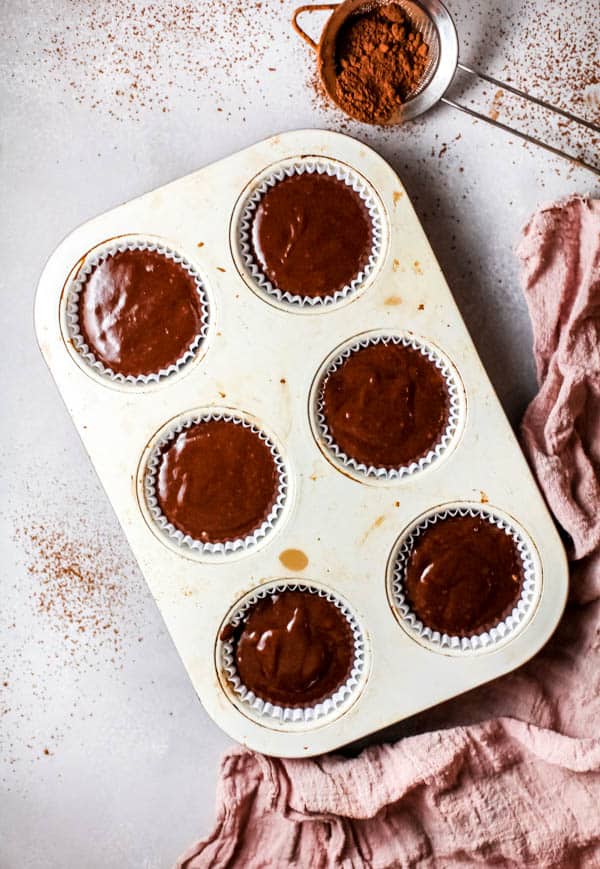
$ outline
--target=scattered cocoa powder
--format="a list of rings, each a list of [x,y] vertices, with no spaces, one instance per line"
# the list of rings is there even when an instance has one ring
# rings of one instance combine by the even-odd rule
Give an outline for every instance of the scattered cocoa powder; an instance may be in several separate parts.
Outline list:
[[[49,627],[62,636],[64,649],[75,663],[79,663],[91,652],[96,655],[103,645],[111,656],[120,651],[122,641],[121,630],[128,594],[127,574],[132,570],[132,562],[123,564],[111,549],[109,541],[89,535],[88,539],[65,531],[53,524],[46,524],[37,520],[29,520],[27,524],[17,529],[16,535],[27,555],[26,570],[34,581],[32,601],[34,611],[47,618]]]
[[[567,0],[560,4],[545,3],[541,0],[523,0],[519,4],[485,6],[485,31],[481,32],[481,10],[476,7],[456,10],[456,23],[461,37],[461,56],[468,64],[556,105],[595,122],[600,118],[599,110],[600,78],[598,70],[598,33],[593,24],[597,17],[597,0]],[[451,94],[453,98],[487,114],[492,119],[524,131],[592,163],[597,161],[600,138],[592,131],[554,116],[550,112],[505,91],[498,91],[459,74],[453,84]],[[558,158],[548,164],[548,173],[570,176],[576,171],[572,165]],[[534,145],[517,142],[524,149],[539,153]],[[546,154],[538,167],[542,175],[548,158]],[[522,159],[515,154],[512,163]]]
[[[495,93],[493,98],[491,107],[489,113],[489,117],[493,120],[497,120],[501,112],[502,105],[502,101],[504,94],[504,90],[499,89]]]
[[[123,690],[129,681],[128,668],[137,666],[145,651],[145,627],[152,621],[154,608],[138,568],[113,518],[106,514],[101,521],[102,505],[97,503],[97,491],[73,492],[67,480],[45,481],[50,491],[41,497],[38,486],[30,484],[26,471],[18,478],[22,505],[1,517],[14,526],[13,538],[18,545],[14,566],[5,565],[13,579],[3,586],[3,605],[0,609],[0,632],[7,640],[7,651],[0,661],[0,742],[3,748],[0,769],[16,769],[43,757],[54,756],[64,737],[86,717],[93,717],[93,708],[104,681]],[[68,493],[70,508],[65,508]]]
[[[414,91],[422,79],[428,62],[429,49],[400,6],[394,2],[380,6],[376,6],[350,16],[340,29],[336,46],[336,95],[339,105],[353,117],[368,123],[383,123],[389,120]]]
[[[242,120],[260,71],[276,72],[282,54],[274,43],[268,28],[288,31],[290,13],[283,0],[159,0],[80,0],[63,3],[58,0],[50,0],[34,15],[29,17],[30,25],[24,34],[19,30],[17,77],[29,70],[33,84],[47,77],[69,92],[77,103],[108,114],[121,122],[136,119],[149,110],[168,114],[186,94],[210,94],[213,111]],[[218,64],[219,74],[212,74]]]

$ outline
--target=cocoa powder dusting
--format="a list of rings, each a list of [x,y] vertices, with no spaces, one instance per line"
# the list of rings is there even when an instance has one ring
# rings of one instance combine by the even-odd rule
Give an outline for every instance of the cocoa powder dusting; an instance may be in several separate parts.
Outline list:
[[[31,599],[34,611],[46,618],[50,629],[60,633],[64,642],[63,648],[75,662],[81,661],[92,648],[96,654],[102,645],[110,654],[119,653],[121,646],[121,625],[128,596],[128,590],[125,575],[132,565],[123,563],[113,553],[108,541],[88,539],[70,534],[58,527],[31,520],[16,532],[16,537],[25,551],[27,559],[26,570],[34,581]]]
[[[428,61],[429,49],[400,6],[394,3],[373,7],[364,12],[350,16],[341,28],[337,38],[336,51],[336,95],[339,105],[354,118],[369,123],[384,123],[394,116],[398,109],[410,96],[422,80]]]
[[[120,691],[129,678],[127,668],[136,667],[145,646],[144,630],[152,619],[152,606],[138,568],[116,527],[101,524],[97,509],[94,518],[87,518],[95,499],[70,495],[75,515],[59,508],[66,491],[62,481],[54,481],[56,498],[37,502],[19,514],[12,513],[13,538],[21,551],[13,583],[5,588],[5,605],[0,611],[0,632],[10,639],[10,652],[0,661],[0,726],[6,733],[0,736],[6,762],[9,766],[55,755],[57,747],[82,717],[92,717],[96,694],[104,683]],[[44,727],[39,726],[40,712],[44,718]],[[27,481],[21,487],[29,492]]]
[[[267,31],[274,21],[289,19],[283,0],[204,0],[198,3],[181,0],[79,0],[66,5],[71,7],[67,16],[58,4],[50,2],[44,12],[33,17],[31,27],[17,49],[22,58],[21,67],[29,65],[40,76],[49,78],[69,90],[76,103],[101,111],[120,121],[136,119],[148,109],[167,114],[187,94],[210,94],[213,111],[243,119],[248,99],[257,83],[257,70],[267,70],[272,75],[277,74],[278,66],[266,64],[276,56]],[[219,66],[219,74],[214,74],[215,65]]]

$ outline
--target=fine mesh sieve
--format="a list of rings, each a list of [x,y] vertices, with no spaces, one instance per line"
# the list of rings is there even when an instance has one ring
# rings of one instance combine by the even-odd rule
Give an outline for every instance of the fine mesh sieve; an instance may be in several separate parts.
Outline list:
[[[395,125],[418,117],[440,101],[547,150],[599,175],[600,169],[550,144],[457,102],[445,96],[458,69],[473,77],[478,78],[595,132],[600,134],[600,126],[575,115],[484,73],[479,72],[459,62],[459,49],[457,32],[451,14],[439,0],[346,0],[342,2],[299,6],[292,16],[293,28],[317,54],[318,71],[325,91],[331,100],[346,114],[350,114],[346,106],[340,105],[336,88],[337,76],[336,43],[341,28],[350,16],[392,2],[401,7],[429,48],[429,59],[422,77],[414,90],[389,118],[376,124]],[[319,11],[333,11],[324,27],[318,45],[303,29],[297,20],[301,14]],[[350,115],[360,122],[371,122],[361,116]]]

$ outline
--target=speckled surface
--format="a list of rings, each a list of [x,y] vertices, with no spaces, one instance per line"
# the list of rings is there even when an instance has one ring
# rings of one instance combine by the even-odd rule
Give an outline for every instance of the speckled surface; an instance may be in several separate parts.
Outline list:
[[[535,387],[529,328],[512,251],[520,226],[538,204],[575,191],[600,193],[597,178],[443,105],[402,130],[382,131],[346,122],[314,93],[310,50],[293,35],[288,24],[293,2],[260,2],[148,3],[7,1],[2,6],[1,102],[3,109],[0,219],[4,228],[2,283],[3,364],[8,373],[3,388],[0,574],[2,586],[0,680],[0,866],[27,869],[79,866],[95,869],[168,867],[188,842],[207,831],[212,821],[218,757],[230,742],[210,721],[199,704],[37,349],[32,324],[32,299],[43,263],[62,237],[85,219],[278,131],[318,126],[350,133],[382,152],[403,178],[511,421],[516,424]],[[600,96],[596,70],[598,10],[594,0],[454,3],[450,3],[461,37],[461,58],[597,119]],[[473,92],[477,107],[556,135],[557,126],[483,87]],[[568,146],[594,149],[593,137],[570,134]]]

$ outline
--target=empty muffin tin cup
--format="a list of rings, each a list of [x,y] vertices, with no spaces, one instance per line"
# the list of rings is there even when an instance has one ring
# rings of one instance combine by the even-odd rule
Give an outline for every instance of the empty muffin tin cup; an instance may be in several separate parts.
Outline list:
[[[342,303],[359,293],[373,278],[382,260],[385,246],[385,218],[382,204],[371,185],[359,174],[343,163],[316,157],[308,157],[284,161],[270,169],[252,184],[250,191],[243,199],[234,226],[234,248],[237,247],[238,266],[256,292],[264,298],[285,307],[307,310],[321,310]],[[306,174],[328,175],[343,182],[359,195],[367,209],[371,224],[371,250],[367,263],[348,285],[329,294],[320,296],[301,295],[283,290],[273,284],[256,257],[252,241],[253,222],[262,199],[269,189],[288,177]]]
[[[338,468],[356,479],[369,479],[385,483],[393,483],[422,471],[438,462],[456,442],[464,419],[464,394],[458,374],[448,359],[434,346],[411,334],[394,334],[385,331],[365,333],[352,339],[332,354],[322,366],[313,384],[310,403],[312,428],[315,438],[325,453]],[[336,442],[328,426],[324,408],[324,386],[328,377],[334,372],[354,353],[369,346],[382,343],[401,345],[418,351],[436,367],[444,378],[448,397],[448,417],[446,426],[436,444],[422,456],[408,464],[396,467],[380,467],[366,464],[346,454]]]
[[[453,505],[432,511],[406,530],[394,547],[388,570],[388,593],[392,608],[399,622],[409,635],[432,650],[445,653],[465,654],[489,651],[510,640],[531,619],[541,592],[541,573],[533,546],[523,531],[519,529],[513,521],[493,509],[474,505]],[[484,632],[468,636],[451,636],[428,627],[411,608],[407,599],[404,582],[409,559],[418,538],[432,525],[446,518],[458,517],[481,517],[501,529],[514,540],[521,560],[523,575],[521,594],[511,613],[492,628]]]
[[[277,581],[265,585],[243,597],[222,623],[220,634],[226,626],[238,627],[251,608],[260,601],[272,595],[287,591],[297,591],[320,596],[336,606],[347,620],[352,632],[354,647],[354,657],[350,672],[344,684],[339,687],[328,697],[312,706],[287,707],[276,705],[257,696],[243,684],[236,666],[234,641],[218,639],[216,653],[217,671],[228,692],[232,693],[246,714],[266,725],[284,725],[317,726],[325,720],[344,713],[354,703],[363,687],[367,676],[367,651],[364,633],[356,617],[348,605],[332,592],[312,584]]]
[[[122,238],[118,241],[96,247],[87,255],[67,288],[64,315],[64,329],[68,340],[76,352],[77,358],[83,361],[88,368],[108,381],[118,384],[146,385],[159,382],[179,372],[196,357],[207,337],[209,329],[210,307],[204,283],[196,269],[180,254],[170,247],[151,240]],[[115,254],[128,250],[155,252],[178,264],[193,277],[197,289],[201,313],[201,327],[196,336],[177,361],[165,368],[148,374],[135,375],[126,375],[114,371],[102,363],[87,344],[81,330],[79,314],[79,300],[86,283],[95,268]]]
[[[160,432],[150,451],[143,470],[143,490],[147,509],[151,519],[160,536],[183,551],[187,550],[202,556],[228,555],[251,550],[273,533],[281,520],[289,494],[289,477],[286,465],[278,448],[270,436],[250,419],[240,412],[213,409],[184,416],[169,424]],[[243,426],[258,436],[268,447],[272,455],[278,474],[278,485],[276,498],[266,518],[250,535],[222,542],[208,542],[196,539],[176,527],[162,512],[157,495],[157,480],[163,451],[178,435],[196,425],[212,421],[221,421]]]

